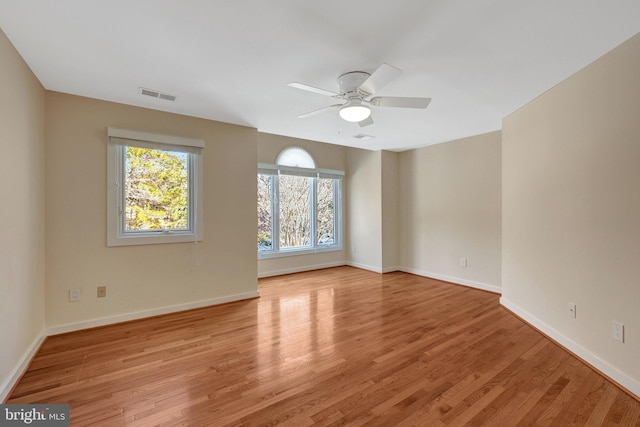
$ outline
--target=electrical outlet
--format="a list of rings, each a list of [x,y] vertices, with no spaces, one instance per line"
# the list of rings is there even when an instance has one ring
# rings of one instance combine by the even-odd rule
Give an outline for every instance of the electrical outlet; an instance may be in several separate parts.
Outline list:
[[[73,288],[69,289],[69,301],[72,302],[79,301],[81,298],[81,290],[78,288]]]
[[[462,256],[459,260],[459,266],[462,267],[467,267],[467,258],[463,257]]]
[[[569,303],[568,306],[568,312],[570,317],[572,318],[576,318],[576,304],[572,303]]]
[[[624,325],[618,321],[614,321],[613,324],[613,338],[617,341],[621,343],[624,343]]]
[[[106,297],[106,286],[98,286],[97,291],[97,297],[102,298],[102,297]]]

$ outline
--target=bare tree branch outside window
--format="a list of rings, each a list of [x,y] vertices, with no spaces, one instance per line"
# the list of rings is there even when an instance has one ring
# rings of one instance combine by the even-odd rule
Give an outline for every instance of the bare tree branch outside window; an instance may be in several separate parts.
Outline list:
[[[317,241],[319,245],[329,245],[335,243],[334,229],[334,211],[335,207],[334,194],[334,179],[318,179],[317,192]]]
[[[340,190],[340,180],[332,178],[320,178],[281,174],[259,174],[257,184],[257,241],[258,251],[264,253],[272,250],[287,249],[323,247],[340,245],[336,222],[339,220],[338,201]],[[315,185],[315,205],[312,203],[314,192]],[[311,235],[314,228],[316,235]]]
[[[311,215],[310,210],[311,206],[310,191],[311,178],[297,176],[281,175],[279,178],[279,242],[281,248],[289,248],[307,246],[311,246]]]
[[[259,250],[267,250],[272,249],[272,207],[271,196],[273,185],[273,175],[268,175],[258,174],[257,201],[258,225],[257,242]]]

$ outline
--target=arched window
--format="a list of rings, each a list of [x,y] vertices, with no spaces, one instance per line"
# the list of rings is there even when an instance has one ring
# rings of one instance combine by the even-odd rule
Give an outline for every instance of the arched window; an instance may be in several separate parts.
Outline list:
[[[296,167],[300,168],[315,169],[315,163],[311,155],[303,148],[294,146],[283,149],[278,155],[275,163],[280,166]]]
[[[341,234],[342,212],[341,189],[344,172],[331,170],[317,169],[315,162],[309,152],[300,147],[293,146],[283,149],[276,158],[276,164],[258,164],[258,253],[261,258],[330,250],[338,250],[342,249]]]

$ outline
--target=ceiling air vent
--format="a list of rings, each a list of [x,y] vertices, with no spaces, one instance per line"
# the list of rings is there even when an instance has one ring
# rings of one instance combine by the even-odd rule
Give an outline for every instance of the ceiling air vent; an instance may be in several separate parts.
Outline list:
[[[176,96],[159,92],[159,91],[154,90],[140,87],[139,90],[139,94],[146,96],[165,100],[170,101],[172,102],[176,100]]]
[[[176,96],[165,94],[160,93],[158,97],[161,99],[167,100],[170,101],[175,101],[176,97]]]
[[[375,137],[370,135],[364,134],[359,134],[352,137],[354,138],[364,140],[370,140],[375,138]]]

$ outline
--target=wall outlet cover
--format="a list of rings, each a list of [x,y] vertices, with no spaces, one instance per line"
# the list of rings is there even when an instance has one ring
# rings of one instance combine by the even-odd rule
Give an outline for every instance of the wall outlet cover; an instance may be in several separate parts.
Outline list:
[[[69,301],[72,302],[79,301],[81,298],[81,290],[78,288],[71,288],[69,291]]]
[[[576,318],[576,306],[574,303],[570,303],[569,302],[568,307],[569,316],[573,318]]]
[[[613,338],[617,341],[621,343],[624,343],[624,326],[621,322],[615,321],[613,323]]]

